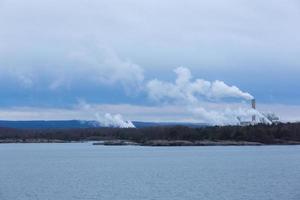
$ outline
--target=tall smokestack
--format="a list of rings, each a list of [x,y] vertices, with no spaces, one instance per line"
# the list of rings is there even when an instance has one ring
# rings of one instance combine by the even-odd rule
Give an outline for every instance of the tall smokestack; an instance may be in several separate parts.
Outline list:
[[[253,109],[255,110],[256,108],[256,101],[257,100],[253,99],[251,100],[252,108]],[[255,122],[256,121],[256,117],[254,114],[252,117],[252,122]]]

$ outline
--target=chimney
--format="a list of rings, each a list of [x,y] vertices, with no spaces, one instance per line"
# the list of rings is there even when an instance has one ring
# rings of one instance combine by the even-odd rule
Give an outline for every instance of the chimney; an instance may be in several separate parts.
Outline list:
[[[253,109],[255,110],[256,108],[256,101],[257,100],[253,99],[251,100],[252,108]],[[255,122],[256,121],[256,117],[254,114],[252,117],[252,122]]]

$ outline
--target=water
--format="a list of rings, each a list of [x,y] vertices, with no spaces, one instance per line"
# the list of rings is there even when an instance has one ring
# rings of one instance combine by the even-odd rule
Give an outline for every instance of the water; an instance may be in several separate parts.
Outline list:
[[[89,143],[82,143],[78,144],[0,144],[0,200],[71,200],[75,199],[86,200],[172,200],[280,200],[300,200],[300,146],[275,146],[253,147],[149,147],[127,146],[94,146]]]

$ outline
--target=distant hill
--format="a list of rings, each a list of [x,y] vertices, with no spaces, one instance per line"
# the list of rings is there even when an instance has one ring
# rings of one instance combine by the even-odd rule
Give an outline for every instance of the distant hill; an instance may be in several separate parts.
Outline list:
[[[40,120],[42,121],[0,121],[0,127],[17,128],[34,128],[32,129],[37,128],[86,128],[95,127],[94,123],[91,121],[70,120],[47,121],[44,121]]]
[[[91,121],[71,120],[67,120],[45,121],[40,120],[24,121],[12,121],[0,120],[0,127],[15,128],[35,129],[52,128],[63,128],[67,129],[72,128],[86,128],[99,127],[99,123],[95,121]],[[197,123],[191,123],[169,122],[142,122],[134,121],[133,124],[138,128],[150,127],[165,126],[171,126],[180,125],[189,127],[193,128],[194,127],[199,127],[208,126],[207,124]]]

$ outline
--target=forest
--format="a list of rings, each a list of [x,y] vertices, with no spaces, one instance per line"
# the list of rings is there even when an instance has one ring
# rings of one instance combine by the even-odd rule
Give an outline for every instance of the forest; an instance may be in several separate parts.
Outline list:
[[[64,142],[95,141],[121,140],[134,142],[140,144],[145,144],[150,141],[155,141],[159,140],[168,141],[187,141],[191,142],[200,141],[235,141],[254,142],[264,144],[300,144],[300,123],[281,123],[276,125],[265,125],[261,124],[253,126],[212,126],[197,128],[193,128],[182,126],[151,127],[143,128],[131,128],[127,129],[115,128],[87,128],[65,129],[26,129],[0,128],[0,143],[17,142],[53,142],[57,141]]]

